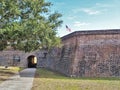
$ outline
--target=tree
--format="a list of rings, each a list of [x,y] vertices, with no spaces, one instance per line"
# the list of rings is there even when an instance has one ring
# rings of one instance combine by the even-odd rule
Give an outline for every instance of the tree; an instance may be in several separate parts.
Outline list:
[[[60,44],[60,38],[56,36],[57,32],[57,28],[61,25],[62,21],[61,19],[60,21],[61,14],[57,12],[51,13],[50,10],[50,6],[53,5],[49,2],[45,2],[44,0],[0,0],[0,50],[4,50],[7,46],[10,46],[14,48],[14,49],[23,50],[27,52],[28,52],[43,48],[50,48],[56,46]]]

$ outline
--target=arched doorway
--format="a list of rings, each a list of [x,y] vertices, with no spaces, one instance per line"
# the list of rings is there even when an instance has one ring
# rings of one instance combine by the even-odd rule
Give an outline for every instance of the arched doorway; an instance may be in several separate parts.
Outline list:
[[[28,62],[28,68],[36,68],[37,64],[37,57],[36,57],[33,55],[32,55],[27,58]]]

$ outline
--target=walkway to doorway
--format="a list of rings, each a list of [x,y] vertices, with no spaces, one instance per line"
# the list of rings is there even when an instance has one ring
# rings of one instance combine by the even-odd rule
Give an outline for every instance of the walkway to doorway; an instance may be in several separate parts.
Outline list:
[[[27,68],[29,69],[25,69],[18,74],[12,77],[11,77],[7,80],[0,84],[0,90],[31,90],[32,86],[35,73],[36,69],[34,68]]]

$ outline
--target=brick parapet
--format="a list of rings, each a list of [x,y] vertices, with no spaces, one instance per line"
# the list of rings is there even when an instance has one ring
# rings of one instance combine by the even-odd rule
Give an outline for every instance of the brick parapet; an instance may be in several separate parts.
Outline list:
[[[104,30],[90,30],[80,31],[76,31],[60,38],[63,40],[76,36],[87,35],[107,35],[112,34],[112,35],[116,34],[120,34],[120,29],[108,29]]]

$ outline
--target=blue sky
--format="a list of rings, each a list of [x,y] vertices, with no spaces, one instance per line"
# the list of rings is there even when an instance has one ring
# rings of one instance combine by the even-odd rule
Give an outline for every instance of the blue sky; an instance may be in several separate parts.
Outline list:
[[[70,33],[75,31],[92,30],[109,29],[120,29],[120,0],[46,0],[53,3],[53,5],[51,9],[53,11],[57,11],[63,15],[61,19],[63,20],[63,23],[61,27],[59,28],[58,29],[58,34],[59,36],[63,36]],[[67,25],[72,31],[70,32],[66,30],[65,25]]]

